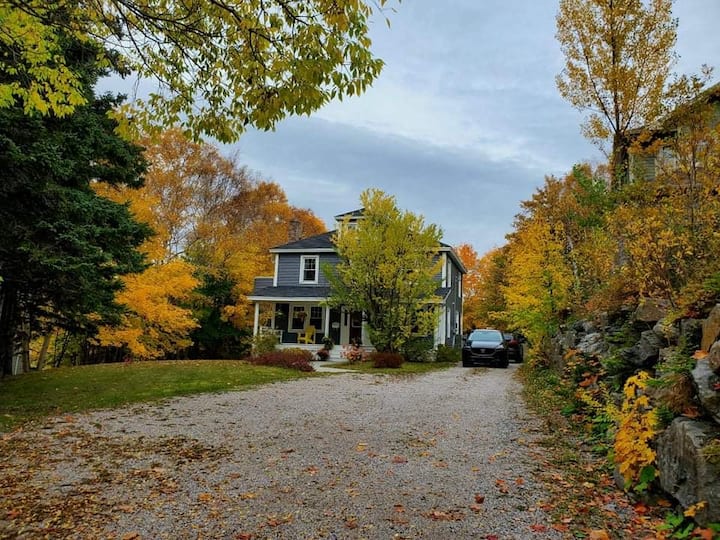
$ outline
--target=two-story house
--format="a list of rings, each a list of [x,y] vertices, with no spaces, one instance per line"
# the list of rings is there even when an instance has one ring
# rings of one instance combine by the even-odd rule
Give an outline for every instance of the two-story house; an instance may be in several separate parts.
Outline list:
[[[653,124],[632,130],[628,134],[632,143],[628,159],[628,164],[631,181],[653,181],[664,172],[677,168],[681,164],[677,152],[682,150],[691,155],[684,158],[696,159],[691,168],[702,165],[697,158],[707,143],[697,136],[701,130],[717,126],[720,121],[720,82],[704,90],[694,99],[687,103],[681,105]],[[686,144],[678,144],[678,140],[684,140]]]
[[[325,336],[329,336],[334,344],[342,346],[352,343],[358,343],[365,347],[372,347],[361,313],[341,307],[330,307],[325,303],[330,294],[330,286],[321,269],[322,265],[338,265],[339,258],[332,240],[335,230],[288,243],[269,249],[275,258],[274,276],[255,278],[254,288],[248,299],[254,303],[254,336],[261,332],[273,332],[278,336],[281,347],[288,344],[321,345]],[[462,333],[462,280],[466,270],[452,247],[441,243],[437,255],[442,261],[442,270],[437,277],[438,285],[436,295],[440,316],[433,336],[435,345],[460,346]],[[347,220],[352,224],[362,218],[362,209],[335,216],[337,224]]]

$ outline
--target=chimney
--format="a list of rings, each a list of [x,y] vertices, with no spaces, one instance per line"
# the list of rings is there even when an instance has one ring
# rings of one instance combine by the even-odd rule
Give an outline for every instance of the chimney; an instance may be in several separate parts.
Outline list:
[[[302,223],[294,218],[289,221],[288,228],[288,242],[294,242],[300,240],[302,232]]]

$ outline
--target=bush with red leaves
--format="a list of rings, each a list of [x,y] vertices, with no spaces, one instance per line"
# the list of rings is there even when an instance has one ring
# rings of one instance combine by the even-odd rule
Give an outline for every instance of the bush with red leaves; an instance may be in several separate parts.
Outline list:
[[[372,352],[369,356],[369,360],[372,361],[375,368],[400,368],[404,360],[402,355],[398,353],[382,352]]]
[[[279,367],[294,369],[305,372],[310,372],[315,370],[309,362],[313,359],[313,353],[309,351],[300,349],[282,349],[264,353],[256,356],[248,358],[249,362],[256,365],[261,365]]]

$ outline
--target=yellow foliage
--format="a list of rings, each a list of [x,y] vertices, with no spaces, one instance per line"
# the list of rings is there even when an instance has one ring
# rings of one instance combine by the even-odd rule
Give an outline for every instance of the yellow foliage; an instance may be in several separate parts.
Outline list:
[[[614,445],[615,453],[615,461],[625,481],[629,485],[639,480],[640,474],[646,466],[654,466],[656,455],[650,444],[657,432],[655,427],[657,423],[656,413],[651,407],[645,391],[650,376],[646,371],[642,371],[627,380],[624,387],[624,400],[620,414],[620,420]]]
[[[180,260],[175,260],[164,264],[152,266],[140,274],[129,275],[123,278],[125,288],[117,294],[116,301],[128,307],[129,312],[122,316],[121,324],[116,327],[101,327],[97,338],[100,344],[108,346],[126,346],[133,357],[145,359],[158,358],[191,345],[188,335],[197,325],[190,310],[176,304],[188,300],[198,281],[194,278],[192,265]]]

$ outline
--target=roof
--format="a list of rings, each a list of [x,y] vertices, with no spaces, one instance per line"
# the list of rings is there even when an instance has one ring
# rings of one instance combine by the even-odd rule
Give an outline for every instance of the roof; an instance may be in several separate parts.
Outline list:
[[[678,124],[683,122],[683,116],[690,109],[700,104],[711,104],[720,101],[720,83],[717,83],[701,91],[698,95],[686,102],[679,105],[660,118],[644,126],[629,130],[628,133],[631,137],[635,137],[643,133],[648,131],[656,133],[669,132],[675,130]]]
[[[270,253],[275,253],[285,251],[335,251],[335,247],[332,241],[332,236],[337,232],[333,230],[328,232],[305,238],[270,248]]]
[[[336,231],[334,230],[328,232],[280,245],[269,249],[270,253],[295,252],[335,252],[336,250],[332,238]],[[452,247],[446,243],[440,242],[440,251],[448,254],[462,274],[466,274],[467,270]]]
[[[249,300],[259,301],[260,300],[280,300],[284,299],[288,300],[303,299],[324,299],[329,297],[330,293],[330,286],[285,286],[271,287],[256,286],[248,297]]]
[[[347,217],[352,218],[356,218],[363,217],[365,208],[361,208],[351,211],[336,215],[334,218],[337,221],[341,221]]]

